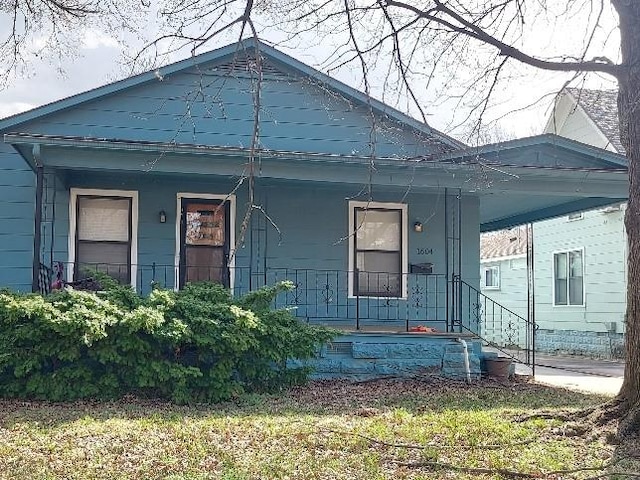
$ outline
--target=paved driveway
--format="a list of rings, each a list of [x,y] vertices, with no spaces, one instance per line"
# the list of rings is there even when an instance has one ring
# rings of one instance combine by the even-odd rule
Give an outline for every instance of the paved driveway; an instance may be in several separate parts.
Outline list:
[[[535,382],[581,391],[598,394],[613,395],[617,394],[621,386],[624,372],[624,362],[591,359],[587,358],[544,355],[536,354]],[[516,365],[517,374],[531,375],[531,369],[522,365]]]

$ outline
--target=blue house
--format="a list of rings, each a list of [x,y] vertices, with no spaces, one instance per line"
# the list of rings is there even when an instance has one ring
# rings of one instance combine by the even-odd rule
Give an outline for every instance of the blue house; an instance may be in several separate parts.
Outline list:
[[[390,336],[389,332],[430,330],[450,344],[466,335],[481,334],[484,327],[478,315],[480,278],[479,233],[625,200],[628,186],[625,157],[550,134],[471,149],[440,132],[258,41],[248,41],[228,46],[1,120],[2,218],[0,237],[0,285],[22,290],[48,290],[52,283],[75,282],[99,269],[145,293],[154,282],[173,289],[197,280],[217,280],[239,294],[282,279],[292,280],[297,288],[277,301],[306,321],[336,326],[350,332],[330,354],[370,358],[407,357],[388,346],[362,352],[361,343],[398,344],[414,341],[412,334]],[[435,364],[447,367],[439,356]]]

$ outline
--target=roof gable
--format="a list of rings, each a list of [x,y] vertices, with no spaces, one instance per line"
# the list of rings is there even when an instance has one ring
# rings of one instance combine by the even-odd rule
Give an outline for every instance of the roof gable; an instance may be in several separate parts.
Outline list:
[[[377,156],[411,156],[452,150],[461,144],[424,124],[260,42],[247,40],[73,96],[0,121],[0,131],[126,139],[209,144],[240,147],[249,145],[253,121],[253,93],[256,75],[255,61],[246,53],[257,47],[261,55],[264,97],[261,101],[260,147],[282,150],[295,150],[344,154],[373,154]]]
[[[587,115],[611,143],[618,153],[623,153],[626,151],[620,141],[618,109],[617,104],[617,98],[618,94],[617,90],[596,90],[580,88],[566,88],[578,106],[582,108]]]

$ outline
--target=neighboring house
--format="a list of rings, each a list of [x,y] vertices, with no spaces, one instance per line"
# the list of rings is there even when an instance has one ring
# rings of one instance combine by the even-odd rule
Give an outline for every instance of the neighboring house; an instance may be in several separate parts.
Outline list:
[[[510,229],[486,233],[481,236],[481,288],[483,293],[504,307],[524,317],[527,315],[527,233],[525,227],[517,227]]]
[[[624,154],[625,150],[620,141],[617,102],[617,90],[596,90],[573,88],[566,88],[556,97],[553,110],[543,132],[556,134],[574,140],[618,153]]]
[[[626,199],[628,183],[624,157],[549,134],[472,149],[262,43],[247,40],[1,120],[0,128],[4,141],[0,162],[7,174],[2,195],[14,203],[4,206],[3,234],[0,238],[0,285],[21,289],[47,290],[52,283],[77,281],[98,268],[145,293],[154,281],[172,289],[197,280],[219,281],[238,294],[278,280],[291,279],[298,288],[278,300],[306,321],[328,324],[350,330],[405,331],[421,325],[444,333],[443,340],[450,343],[465,333],[482,329],[472,322],[472,306],[461,297],[479,289],[479,233]],[[369,359],[391,354],[387,346],[374,352],[355,348],[362,338],[336,350]],[[430,356],[420,367],[448,365],[439,356]]]
[[[535,318],[537,325],[536,346],[539,351],[614,357],[623,355],[624,316],[626,307],[626,234],[624,228],[625,203],[574,213],[534,224],[532,228],[535,281]],[[617,107],[617,92],[567,88],[558,97],[545,131],[622,154],[624,150],[619,141]],[[526,316],[527,308],[526,271],[513,270],[508,264],[492,255],[490,246],[494,241],[517,235],[516,229],[497,236],[485,236],[481,241],[482,269],[498,265],[499,287],[482,285],[483,292],[500,303],[511,305],[516,313]],[[518,252],[526,257],[526,243]]]

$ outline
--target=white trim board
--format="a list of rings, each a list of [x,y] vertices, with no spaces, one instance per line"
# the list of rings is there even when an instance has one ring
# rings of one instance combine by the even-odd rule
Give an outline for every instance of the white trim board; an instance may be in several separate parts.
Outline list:
[[[69,215],[68,252],[67,278],[74,280],[74,267],[76,255],[77,211],[77,196],[120,197],[131,198],[131,229],[130,282],[133,288],[136,289],[138,248],[138,190],[132,190],[92,189],[76,188],[70,188]]]

